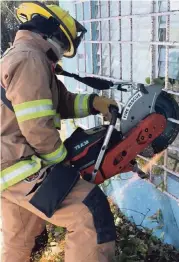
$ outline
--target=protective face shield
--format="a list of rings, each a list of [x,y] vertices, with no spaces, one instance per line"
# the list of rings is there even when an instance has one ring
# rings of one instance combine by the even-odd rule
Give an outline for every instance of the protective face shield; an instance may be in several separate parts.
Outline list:
[[[58,25],[57,29],[51,31],[50,33],[46,34],[48,41],[52,43],[56,48],[60,48],[65,50],[63,55],[66,57],[71,58],[75,56],[78,48],[81,42],[84,35],[87,31],[82,25],[71,16],[70,16],[68,12],[56,5],[45,5],[37,1],[32,2],[28,1],[18,6],[17,12],[17,17],[21,23],[24,23],[31,20],[34,16],[39,15],[49,20],[52,18],[55,20]],[[43,34],[47,28],[43,28],[42,32]]]

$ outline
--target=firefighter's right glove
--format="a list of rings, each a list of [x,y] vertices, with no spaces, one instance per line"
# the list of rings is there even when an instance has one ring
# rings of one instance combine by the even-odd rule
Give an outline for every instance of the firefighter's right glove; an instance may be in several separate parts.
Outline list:
[[[110,99],[106,97],[95,96],[93,102],[93,107],[96,111],[96,112],[100,113],[104,116],[107,121],[110,121],[111,119],[111,113],[109,111],[109,107],[110,105],[114,105],[118,107],[117,102],[115,100],[111,99]]]

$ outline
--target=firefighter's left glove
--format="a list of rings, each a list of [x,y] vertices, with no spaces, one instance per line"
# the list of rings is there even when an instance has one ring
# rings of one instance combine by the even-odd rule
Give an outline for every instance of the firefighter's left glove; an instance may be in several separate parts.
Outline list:
[[[109,111],[109,107],[110,105],[114,105],[118,107],[118,106],[115,100],[107,98],[102,96],[103,97],[97,96],[95,96],[93,102],[93,107],[96,111],[96,112],[100,113],[104,116],[107,121],[110,121],[111,119],[111,113]]]

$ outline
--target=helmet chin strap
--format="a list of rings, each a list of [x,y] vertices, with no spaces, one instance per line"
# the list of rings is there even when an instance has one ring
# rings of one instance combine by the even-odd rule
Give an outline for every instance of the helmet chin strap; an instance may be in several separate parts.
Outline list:
[[[58,40],[54,37],[50,38],[47,38],[47,41],[51,44],[52,44],[55,49],[55,52],[59,60],[58,61],[62,59],[63,56],[65,51]]]

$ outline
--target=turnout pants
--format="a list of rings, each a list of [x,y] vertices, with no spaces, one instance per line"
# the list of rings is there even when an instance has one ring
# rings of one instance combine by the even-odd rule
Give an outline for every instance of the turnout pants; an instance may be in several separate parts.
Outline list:
[[[28,194],[38,181],[27,183],[26,181],[22,181],[19,183],[2,192],[1,200],[3,244],[2,255],[2,262],[29,262],[31,251],[35,243],[35,237],[43,231],[45,226],[45,220],[57,226],[67,227],[67,232],[65,252],[65,262],[108,262],[112,261],[114,256],[115,240],[114,232],[115,227],[112,221],[105,218],[111,216],[107,206],[108,204],[101,190],[97,187],[81,179],[80,178],[71,191],[66,197],[62,203],[60,208],[55,212],[51,218],[48,217],[43,213],[34,207],[29,201],[35,192]]]

